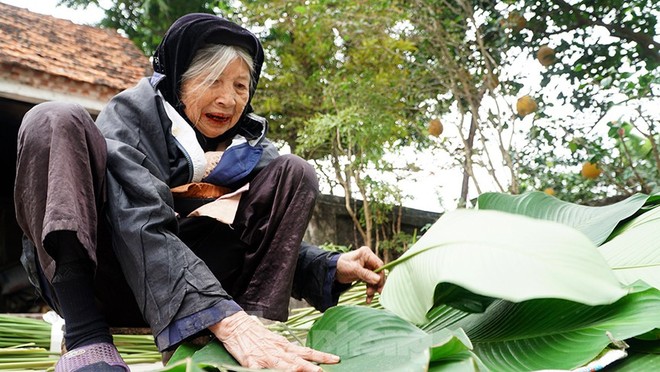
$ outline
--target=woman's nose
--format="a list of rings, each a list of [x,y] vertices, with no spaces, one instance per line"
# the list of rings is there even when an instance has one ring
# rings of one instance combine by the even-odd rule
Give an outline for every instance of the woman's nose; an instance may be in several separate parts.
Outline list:
[[[221,88],[216,92],[216,98],[215,100],[218,104],[227,106],[228,105],[234,105],[236,101],[234,91],[233,93],[231,89]]]

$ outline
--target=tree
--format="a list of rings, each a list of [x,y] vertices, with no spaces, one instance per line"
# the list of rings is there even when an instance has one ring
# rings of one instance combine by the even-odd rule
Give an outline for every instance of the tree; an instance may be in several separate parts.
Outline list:
[[[140,48],[147,56],[151,56],[160,42],[162,37],[173,22],[182,15],[194,12],[215,13],[230,9],[224,1],[188,0],[167,1],[163,0],[112,0],[109,6],[102,8],[100,0],[60,0],[58,4],[76,8],[85,8],[91,4],[104,9],[105,15],[99,26],[103,27],[112,28],[120,30]]]
[[[658,150],[658,118],[650,108],[658,95],[660,44],[655,40],[658,12],[653,1],[642,0],[624,1],[575,1],[555,0],[544,2],[527,0],[511,2],[501,9],[503,14],[521,13],[526,19],[525,29],[508,34],[509,43],[532,57],[544,46],[551,46],[554,54],[543,69],[541,84],[531,92],[542,101],[548,112],[539,114],[527,137],[533,145],[517,152],[523,166],[522,175],[523,189],[538,189],[546,185],[555,185],[564,199],[585,202],[598,197],[614,196],[618,199],[639,191],[649,193],[657,189],[657,180],[660,175],[660,158]],[[587,161],[597,163],[603,171],[601,176],[594,180],[589,180],[570,170]],[[552,149],[567,148],[571,153],[562,156],[552,154]],[[564,113],[558,115],[550,113],[553,108],[562,105]]]
[[[258,113],[267,115],[270,122],[271,138],[289,146],[292,152],[314,160],[331,190],[338,186],[344,190],[346,208],[360,235],[355,245],[368,244],[378,250],[379,242],[401,235],[400,224],[389,220],[394,205],[400,205],[405,195],[396,184],[397,178],[411,177],[413,167],[386,160],[383,154],[394,153],[402,147],[423,142],[423,132],[414,119],[416,108],[405,56],[411,47],[395,28],[399,16],[392,16],[388,1],[374,1],[366,3],[319,0],[300,5],[284,1],[246,1],[233,7],[213,8],[217,3],[200,1],[192,3],[153,1],[114,1],[101,25],[120,28],[148,52],[157,45],[157,38],[172,20],[193,8],[205,11],[213,10],[257,32],[263,42],[267,57],[260,82],[259,93],[252,102]],[[67,5],[84,5],[96,2],[88,0],[65,0]],[[165,10],[167,17],[155,17],[158,12]],[[384,225],[399,227],[385,230]],[[362,200],[356,204],[355,197]]]
[[[193,8],[220,13],[258,32],[264,43],[267,59],[254,109],[269,116],[273,138],[289,145],[292,152],[315,160],[330,190],[340,185],[346,196],[346,207],[365,243],[386,239],[376,233],[389,204],[400,204],[405,195],[396,185],[397,179],[412,177],[416,164],[397,163],[385,156],[409,146],[448,153],[463,173],[459,206],[466,206],[473,195],[492,190],[514,193],[551,188],[564,200],[584,202],[603,197],[623,197],[636,191],[654,191],[660,171],[658,120],[647,107],[658,94],[658,43],[654,38],[658,13],[650,0],[541,1],[535,0],[413,0],[352,2],[345,0],[318,0],[297,4],[282,0],[233,2],[180,2],[116,0],[103,24],[117,26],[142,45],[153,45],[157,28]],[[456,127],[454,138],[449,131],[431,145],[421,126],[439,118],[446,128]],[[581,177],[580,166],[588,160],[603,172],[594,179]],[[66,4],[88,5],[94,0],[62,0]],[[610,115],[621,106],[630,108],[612,119]],[[521,109],[516,102],[523,96],[529,107]],[[534,71],[540,71],[539,82],[529,81]],[[172,18],[154,16],[165,9]],[[352,198],[359,197],[364,202],[359,209]]]
[[[444,125],[456,127],[457,139],[448,136],[438,141],[438,146],[454,157],[455,165],[464,169],[458,207],[466,207],[471,183],[479,194],[491,187],[481,187],[483,180],[478,170],[485,170],[490,181],[498,191],[519,193],[518,163],[511,155],[514,144],[512,138],[515,133],[514,110],[506,101],[506,97],[517,93],[521,86],[514,82],[499,82],[504,64],[503,57],[508,48],[503,37],[494,37],[494,33],[489,24],[495,23],[498,15],[494,2],[465,0],[413,0],[400,2],[400,6],[408,11],[408,21],[414,26],[409,39],[417,46],[411,62],[417,65],[418,76],[416,90],[425,93],[426,97],[420,98],[424,111],[420,112],[428,120],[435,116],[444,117]]]
[[[396,184],[396,177],[407,177],[411,173],[386,160],[384,155],[416,141],[422,132],[413,121],[416,103],[409,99],[410,76],[404,56],[412,46],[398,35],[394,27],[397,17],[392,17],[388,2],[373,1],[367,4],[344,1],[311,1],[302,6],[283,1],[247,2],[246,17],[261,25],[268,24],[262,39],[270,60],[266,67],[259,97],[255,97],[255,105],[268,113],[273,131],[278,138],[288,143],[293,152],[315,160],[331,188],[336,184],[343,189],[346,209],[360,235],[359,244],[371,245],[378,251],[379,242],[388,239],[378,226],[388,222],[383,217],[391,206],[401,204],[403,194]],[[361,199],[361,209],[356,208],[354,197]],[[390,176],[377,178],[379,172]]]
[[[417,49],[414,61],[429,72],[417,89],[428,92],[428,115],[446,116],[445,124],[454,122],[458,130],[458,141],[447,138],[439,143],[449,154],[462,154],[454,159],[464,170],[463,185],[459,205],[464,205],[468,194],[468,180],[472,181],[478,194],[488,189],[481,188],[477,170],[485,169],[496,190],[515,193],[552,186],[563,199],[586,202],[596,197],[612,196],[623,197],[637,191],[649,192],[655,188],[659,168],[657,120],[648,109],[650,102],[657,96],[658,68],[658,44],[653,38],[658,13],[649,1],[545,1],[527,0],[494,2],[474,0],[412,0],[401,2],[400,6],[409,10],[409,20],[414,25],[413,39]],[[580,176],[578,166],[587,161],[595,162],[604,169],[603,175],[594,181]],[[540,85],[523,85],[523,77],[528,71],[543,69]],[[632,108],[612,123],[601,120],[620,104]],[[522,94],[533,103],[533,109],[523,113],[512,107]],[[552,109],[560,106],[568,112],[553,113]]]

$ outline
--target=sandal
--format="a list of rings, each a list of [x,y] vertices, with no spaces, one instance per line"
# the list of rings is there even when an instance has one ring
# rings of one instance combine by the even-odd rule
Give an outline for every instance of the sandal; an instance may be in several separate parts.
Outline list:
[[[55,372],[68,372],[99,371],[97,372],[108,371],[118,372],[123,371],[130,372],[129,368],[122,358],[114,345],[110,343],[94,343],[70,351],[61,356],[55,367]]]

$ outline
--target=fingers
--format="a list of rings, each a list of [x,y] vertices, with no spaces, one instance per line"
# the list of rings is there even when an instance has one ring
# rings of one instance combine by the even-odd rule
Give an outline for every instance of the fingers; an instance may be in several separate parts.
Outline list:
[[[376,291],[373,286],[368,286],[366,292],[366,303],[370,305],[374,297]]]
[[[289,342],[287,350],[294,353],[298,356],[306,360],[318,363],[325,364],[337,364],[340,360],[339,356],[332,354],[323,352],[307,347],[296,345]]]
[[[259,357],[250,356],[242,363],[245,367],[252,368],[268,368],[286,371],[319,372],[322,371],[321,367],[311,362],[327,364],[334,364],[339,362],[339,357],[335,355],[322,352],[290,343],[286,346],[278,350],[272,350],[270,354]]]
[[[363,246],[358,250],[363,259],[364,266],[373,270],[380,268],[384,263],[378,256],[372,252],[370,248],[366,246]]]
[[[379,277],[379,279],[378,283],[375,284],[376,290],[377,292],[381,293],[385,283],[386,278],[385,273],[386,272],[382,271],[378,273]]]
[[[371,270],[361,267],[357,267],[356,270],[356,276],[361,280],[371,285],[376,285],[380,282],[381,278],[381,276]]]
[[[263,358],[257,358],[251,357],[241,364],[245,367],[253,369],[259,369],[266,368],[281,371],[290,371],[313,372],[321,372],[322,370],[319,366],[304,360],[302,358],[295,356],[291,357],[283,355],[278,356],[270,356]]]
[[[272,368],[277,370],[288,371],[313,372],[318,372],[322,371],[321,367],[303,359],[297,356],[289,357],[291,356],[287,356],[282,358],[272,358],[269,364],[263,367]]]
[[[373,271],[383,266],[383,262],[377,255],[372,252],[370,248],[366,246],[363,246],[357,250],[358,254],[360,266],[360,272],[358,272],[359,278],[369,284],[378,284],[384,276],[382,273],[378,274]]]
[[[385,275],[383,271],[376,273],[372,271],[383,266],[383,261],[368,248],[370,247],[363,246],[358,250],[364,264],[359,270],[358,275],[359,278],[367,283],[366,300],[367,304],[371,304],[376,292],[381,293],[385,282]]]

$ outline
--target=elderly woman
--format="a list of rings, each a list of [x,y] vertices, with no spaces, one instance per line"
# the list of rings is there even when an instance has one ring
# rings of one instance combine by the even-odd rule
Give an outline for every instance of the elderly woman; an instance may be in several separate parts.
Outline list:
[[[267,122],[252,113],[250,102],[254,95],[263,61],[263,49],[254,34],[229,21],[207,14],[189,14],[174,22],[154,56],[154,75],[113,98],[94,123],[81,106],[61,103],[43,103],[27,113],[20,129],[15,196],[18,221],[25,234],[23,261],[31,279],[46,301],[65,319],[65,345],[68,351],[59,361],[55,371],[114,371],[129,370],[112,343],[108,326],[150,326],[160,351],[171,350],[186,339],[211,331],[241,364],[248,367],[318,371],[317,363],[337,363],[338,357],[293,344],[268,330],[248,313],[271,319],[286,320],[289,297],[303,298],[322,311],[336,303],[340,292],[356,279],[368,282],[367,299],[382,289],[385,277],[372,271],[383,264],[367,247],[338,256],[301,241],[319,189],[315,173],[310,165],[294,155],[279,155],[266,136]]]

